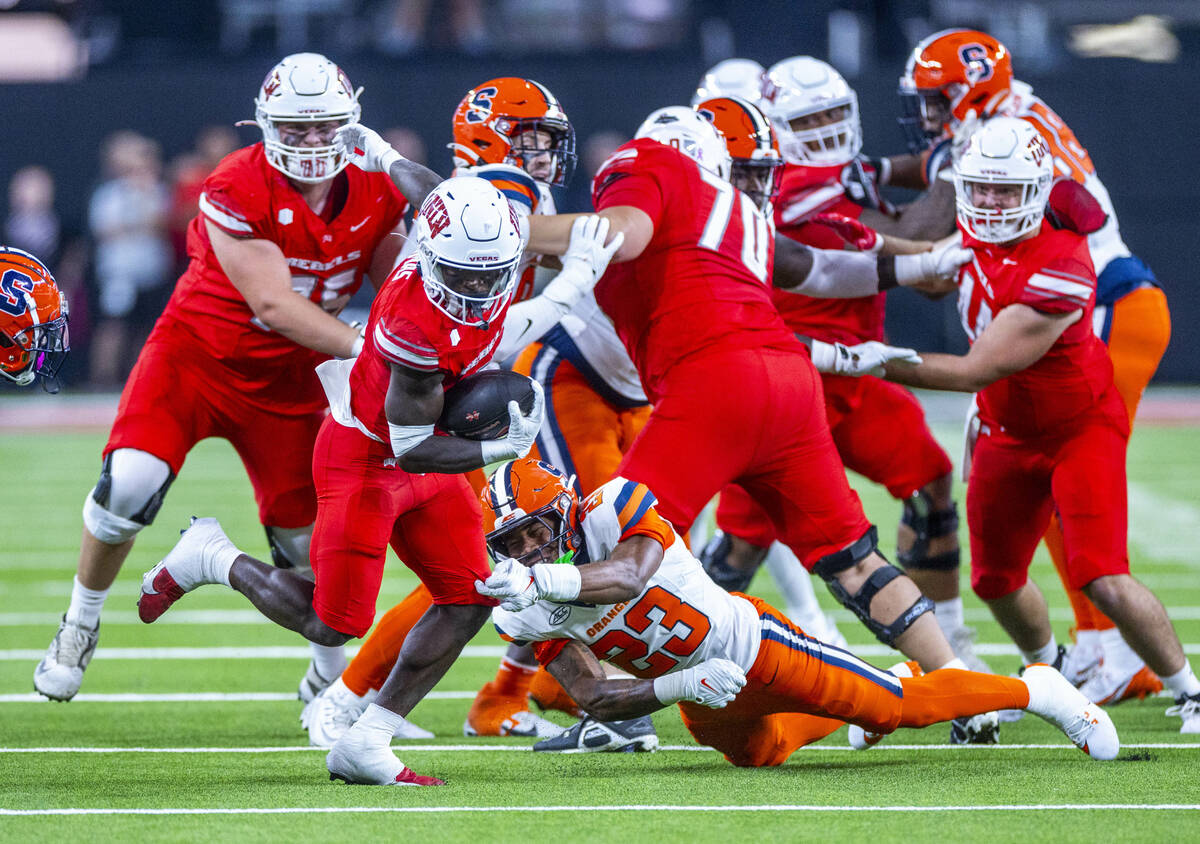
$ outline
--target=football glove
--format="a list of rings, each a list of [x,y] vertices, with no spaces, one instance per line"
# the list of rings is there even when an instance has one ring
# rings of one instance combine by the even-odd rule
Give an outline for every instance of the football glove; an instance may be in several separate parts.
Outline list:
[[[890,172],[890,162],[886,159],[872,159],[865,155],[860,154],[844,167],[839,174],[839,180],[847,197],[853,202],[864,207],[876,209],[893,217],[896,212],[895,206],[881,195],[878,185],[887,183]]]
[[[480,443],[483,459],[485,465],[502,460],[524,457],[530,450],[540,428],[544,414],[544,390],[538,381],[530,381],[534,394],[534,403],[529,415],[522,414],[519,404],[515,401],[510,401],[508,406],[510,422],[506,437],[495,440],[485,440]]]
[[[746,683],[745,673],[735,662],[720,658],[712,658],[705,661],[696,666],[656,678],[653,682],[655,694],[659,701],[666,704],[687,700],[715,709],[723,708],[736,697]]]
[[[539,598],[537,586],[529,568],[511,558],[501,560],[486,581],[475,580],[475,588],[479,594],[499,600],[502,609],[512,612],[518,612],[527,608],[536,602]]]
[[[561,260],[563,269],[547,286],[542,295],[563,307],[565,311],[571,310],[582,296],[591,291],[624,241],[624,233],[617,233],[609,244],[605,244],[611,225],[607,219],[598,215],[585,215],[573,221],[568,248]]]
[[[361,124],[350,124],[339,127],[336,132],[334,143],[336,149],[344,154],[350,162],[366,172],[379,172],[388,173],[392,164],[404,158],[375,131]]]
[[[838,343],[828,343],[812,340],[811,354],[814,365],[820,372],[853,376],[871,375],[879,377],[884,376],[884,365],[890,361],[900,361],[913,364],[919,364],[923,361],[914,349],[894,347],[875,341],[871,341],[851,346]]]
[[[956,238],[929,251],[912,254],[895,256],[894,261],[895,274],[898,284],[902,286],[913,286],[925,283],[952,282],[956,279],[960,267],[970,261],[973,256],[972,251],[963,247]]]
[[[883,245],[883,238],[873,229],[867,226],[860,221],[840,214],[832,213],[822,213],[814,216],[812,221],[826,226],[834,230],[836,234],[860,252],[879,252]]]

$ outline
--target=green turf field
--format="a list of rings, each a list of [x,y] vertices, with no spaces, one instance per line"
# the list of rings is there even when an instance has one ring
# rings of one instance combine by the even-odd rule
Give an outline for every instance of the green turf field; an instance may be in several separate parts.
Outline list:
[[[228,444],[208,441],[194,451],[154,525],[143,533],[105,608],[101,642],[79,699],[66,705],[31,699],[33,670],[67,604],[81,525],[79,506],[96,477],[104,433],[0,433],[0,508],[0,694],[0,840],[365,840],[391,833],[414,840],[556,841],[905,840],[1200,840],[1200,736],[1179,736],[1179,720],[1164,718],[1165,697],[1124,704],[1111,711],[1126,748],[1117,763],[1093,763],[1035,717],[1003,726],[1001,747],[947,748],[945,727],[900,732],[870,752],[849,752],[843,729],[776,769],[740,770],[692,744],[673,709],[655,718],[665,750],[655,754],[548,757],[527,752],[529,740],[463,739],[461,727],[472,694],[494,671],[501,643],[486,630],[411,718],[439,737],[398,753],[415,770],[448,779],[449,787],[433,789],[354,788],[328,782],[321,751],[307,749],[293,695],[308,658],[299,638],[260,620],[244,598],[218,587],[204,587],[151,627],[137,621],[135,605],[140,575],[167,550],[190,514],[218,516],[233,539],[252,554],[267,553],[247,482]],[[1200,428],[1140,426],[1129,453],[1133,568],[1167,605],[1194,662],[1200,654],[1200,519]],[[967,594],[967,617],[995,670],[1013,672],[1019,661],[979,602]],[[899,507],[879,489],[857,484],[889,554]],[[1068,637],[1069,613],[1048,560],[1040,557],[1033,573],[1046,591],[1060,641]],[[895,660],[839,608],[840,628],[865,657],[885,667]],[[381,610],[407,593],[415,579],[397,564],[385,580]],[[938,431],[956,456],[957,429],[946,425]],[[774,600],[774,587],[764,573],[753,590]],[[168,693],[186,700],[152,699]]]

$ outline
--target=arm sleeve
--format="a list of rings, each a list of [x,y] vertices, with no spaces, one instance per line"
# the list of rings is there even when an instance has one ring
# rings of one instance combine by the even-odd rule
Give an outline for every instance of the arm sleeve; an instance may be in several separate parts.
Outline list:
[[[875,254],[837,250],[812,249],[813,265],[808,275],[800,285],[784,289],[788,292],[801,294],[817,298],[854,298],[871,296],[880,292],[878,258]]]
[[[542,295],[510,305],[505,317],[501,339],[493,356],[494,360],[504,360],[518,352],[550,330],[559,320],[569,312],[559,303]]]
[[[1016,302],[1026,305],[1044,313],[1059,314],[1085,308],[1095,291],[1095,275],[1077,261],[1060,260],[1051,262],[1029,276]]]
[[[372,335],[376,348],[384,359],[392,363],[422,372],[436,372],[439,368],[439,359],[437,350],[416,325],[402,318],[381,316],[375,323]]]

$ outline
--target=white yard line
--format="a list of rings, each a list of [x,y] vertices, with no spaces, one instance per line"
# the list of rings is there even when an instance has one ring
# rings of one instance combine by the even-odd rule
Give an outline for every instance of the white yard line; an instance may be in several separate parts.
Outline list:
[[[276,746],[272,747],[14,747],[0,747],[0,754],[54,753],[75,754],[250,754],[304,752],[328,752],[328,748],[318,748],[307,746]],[[1068,743],[1044,744],[957,745],[941,744],[918,745],[890,744],[884,742],[872,748],[871,752],[882,751],[937,751],[964,752],[975,750],[994,752],[1013,750],[1052,750],[1077,751],[1074,745]],[[532,744],[475,744],[453,745],[400,743],[393,746],[406,752],[532,752]],[[1123,750],[1148,749],[1200,749],[1200,743],[1142,743],[1121,745]],[[800,749],[806,753],[823,751],[844,752],[859,752],[847,745],[811,745]],[[712,748],[696,745],[661,745],[659,751],[714,752]]]
[[[1130,481],[1128,491],[1129,521],[1130,527],[1129,542],[1148,556],[1163,563],[1178,565],[1192,569],[1200,569],[1200,508],[1177,499],[1161,495],[1149,486]]]
[[[880,813],[1014,812],[1075,811],[1200,811],[1200,804],[1069,804],[945,805],[936,806],[838,805],[646,805],[642,804],[593,806],[474,806],[284,807],[242,808],[71,808],[49,809],[0,809],[0,816],[131,815],[272,815],[295,814],[376,814],[537,813],[569,812],[573,813],[622,812],[780,812],[803,813],[853,812]]]
[[[297,702],[297,693],[261,692],[186,692],[182,693],[81,693],[72,698],[72,702],[117,703],[129,704],[134,703],[267,702]],[[426,694],[423,700],[472,700],[478,695],[476,691],[435,691]],[[0,694],[0,704],[47,702],[46,698],[36,693],[16,693],[12,694]]]

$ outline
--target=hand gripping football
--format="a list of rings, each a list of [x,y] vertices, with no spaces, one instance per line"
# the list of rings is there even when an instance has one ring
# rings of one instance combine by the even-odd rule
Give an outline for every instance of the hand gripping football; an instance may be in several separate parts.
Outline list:
[[[498,369],[480,372],[463,379],[454,385],[445,393],[442,413],[437,426],[453,435],[473,440],[489,440],[502,438],[507,435],[509,424],[508,403],[516,400],[523,414],[527,414],[533,409],[534,393],[531,378],[509,370]]]

